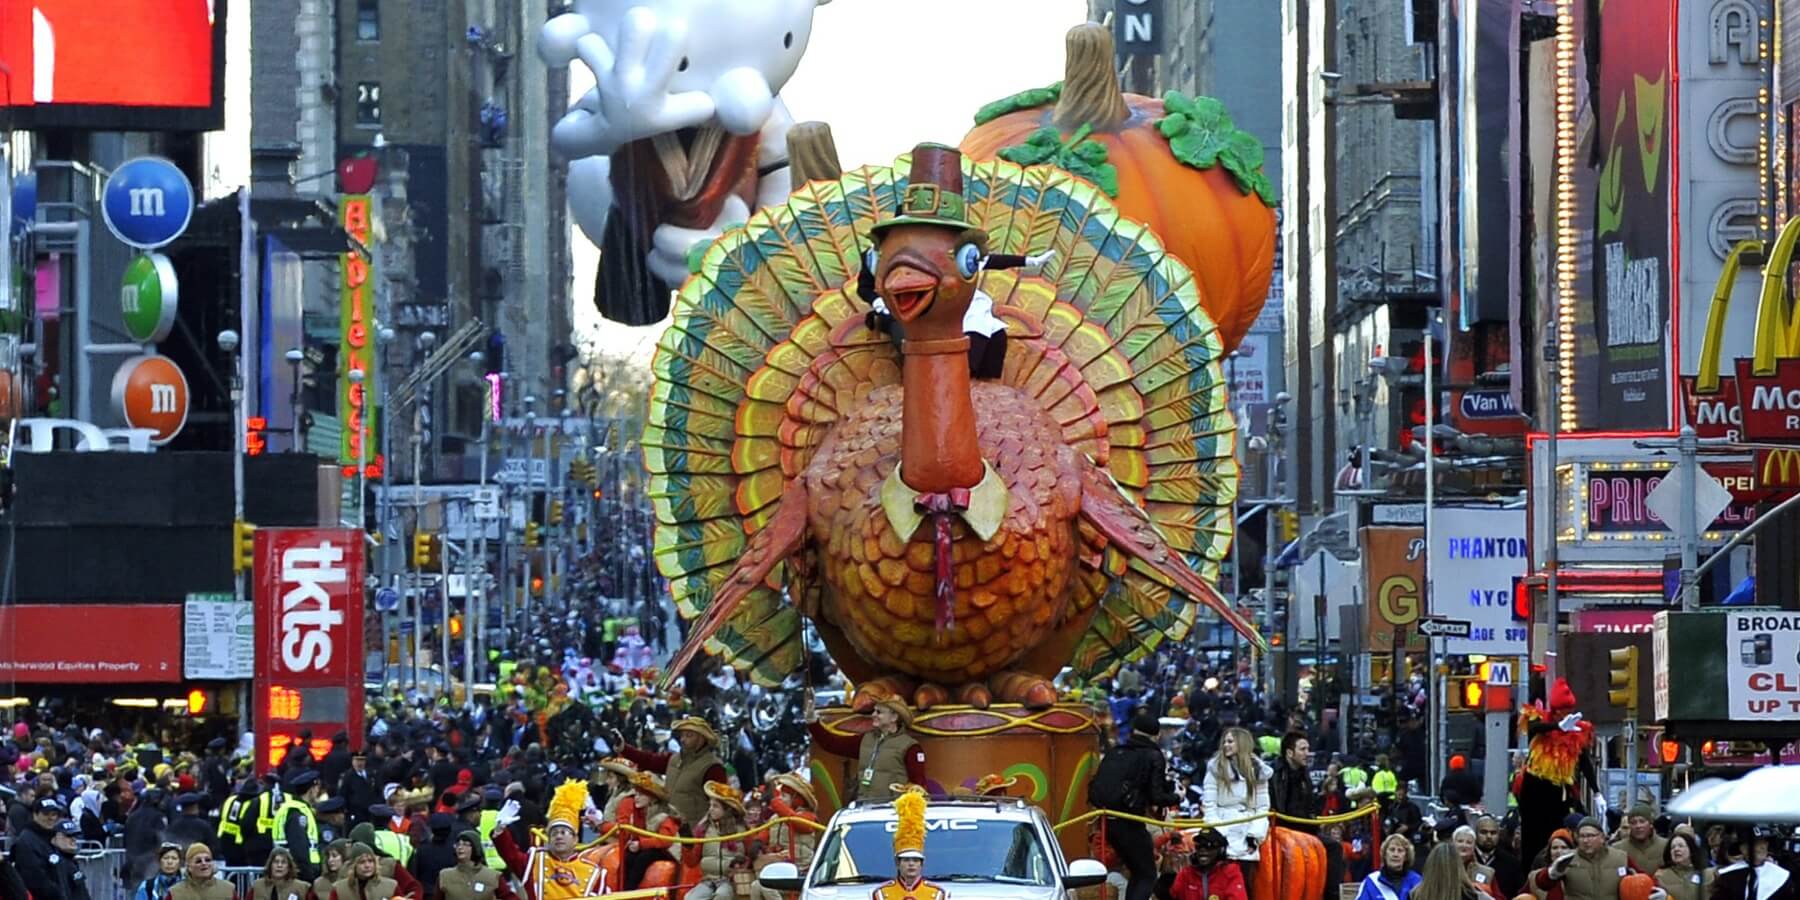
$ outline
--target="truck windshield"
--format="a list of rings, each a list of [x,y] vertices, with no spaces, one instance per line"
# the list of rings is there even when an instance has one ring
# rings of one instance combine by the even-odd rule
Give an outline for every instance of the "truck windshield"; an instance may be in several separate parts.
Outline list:
[[[1025,821],[948,817],[930,819],[927,832],[925,878],[946,883],[984,881],[1033,886],[1051,886],[1056,882],[1051,860],[1031,823]],[[812,875],[813,886],[883,882],[895,876],[892,836],[894,821],[872,820],[839,824],[824,837]]]

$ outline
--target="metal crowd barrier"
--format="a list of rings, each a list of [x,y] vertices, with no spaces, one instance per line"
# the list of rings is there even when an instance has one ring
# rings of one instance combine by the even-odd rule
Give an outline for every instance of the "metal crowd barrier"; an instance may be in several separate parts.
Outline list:
[[[76,862],[87,884],[91,900],[131,900],[130,893],[135,886],[127,887],[123,882],[121,872],[125,852],[123,848],[104,847],[94,842],[82,841],[77,843]]]
[[[262,866],[245,866],[241,867],[221,866],[217,868],[219,877],[229,880],[232,884],[239,900],[248,900],[251,896],[251,888],[254,883],[262,874]]]

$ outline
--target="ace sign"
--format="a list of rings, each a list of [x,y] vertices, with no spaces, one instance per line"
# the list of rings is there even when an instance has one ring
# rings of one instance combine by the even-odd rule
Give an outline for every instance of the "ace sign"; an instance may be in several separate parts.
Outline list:
[[[1767,611],[1735,611],[1727,614],[1725,659],[1726,663],[1730,719],[1738,721],[1800,721],[1800,613],[1771,610]]]

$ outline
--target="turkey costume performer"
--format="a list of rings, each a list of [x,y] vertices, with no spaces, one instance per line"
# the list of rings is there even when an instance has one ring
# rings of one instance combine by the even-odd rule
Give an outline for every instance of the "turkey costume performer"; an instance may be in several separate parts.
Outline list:
[[[569,780],[555,790],[547,814],[547,845],[521,850],[507,826],[518,817],[516,800],[501,809],[493,841],[509,872],[518,881],[527,900],[571,900],[607,892],[608,887],[602,867],[580,854],[575,845],[580,832],[583,811],[590,800],[586,783]]]
[[[1553,831],[1561,827],[1569,814],[1586,811],[1585,796],[1598,781],[1589,751],[1593,738],[1593,728],[1576,709],[1576,699],[1566,680],[1559,678],[1551,685],[1548,709],[1541,702],[1525,706],[1520,715],[1520,727],[1529,744],[1526,762],[1514,781],[1513,792],[1518,802],[1522,833],[1521,859],[1532,859],[1547,844]]]
[[[926,796],[922,788],[911,786],[893,801],[897,822],[893,842],[896,864],[896,877],[872,890],[871,900],[949,900],[949,891],[923,878],[925,831]]]

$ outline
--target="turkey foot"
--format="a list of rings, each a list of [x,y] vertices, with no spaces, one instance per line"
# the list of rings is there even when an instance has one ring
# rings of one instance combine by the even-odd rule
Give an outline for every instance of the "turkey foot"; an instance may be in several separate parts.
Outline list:
[[[959,702],[978,709],[986,709],[991,705],[992,695],[985,683],[971,682],[960,687],[957,694]]]
[[[1018,703],[1031,710],[1039,710],[1049,708],[1057,701],[1056,690],[1049,680],[1031,673],[1009,671],[995,674],[988,681],[995,701],[1006,703]]]
[[[941,685],[934,683],[927,682],[919,685],[914,694],[914,707],[921,711],[946,704],[950,697],[949,691]]]
[[[914,691],[914,685],[911,680],[901,676],[883,676],[858,685],[850,703],[852,709],[857,713],[870,714],[878,702],[892,698],[904,699]]]

